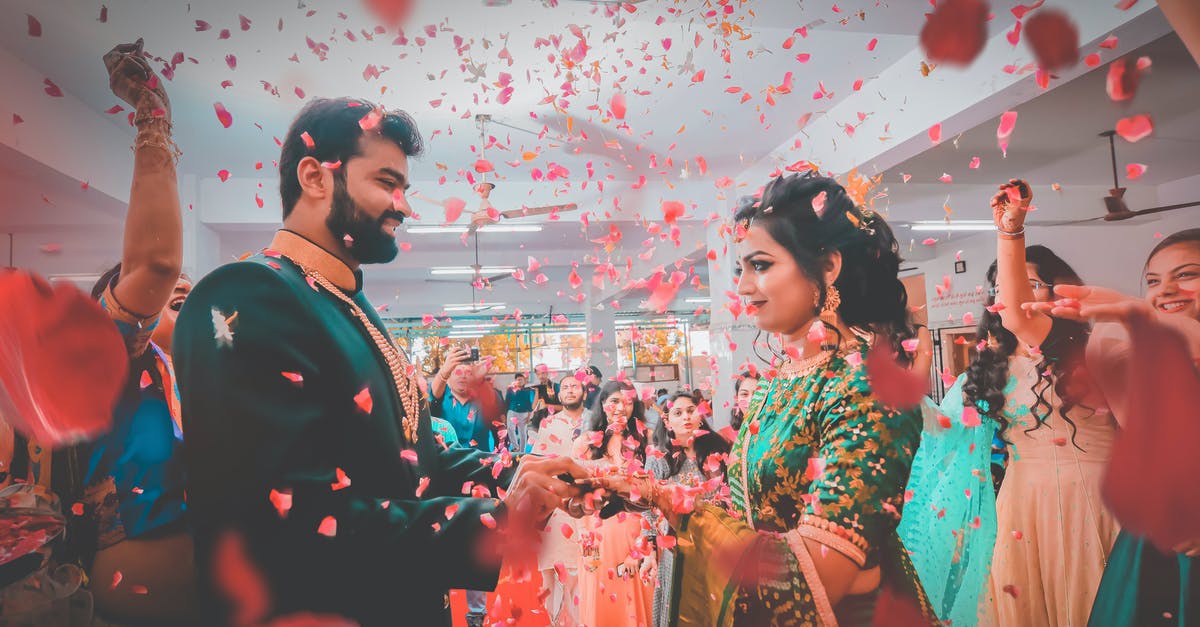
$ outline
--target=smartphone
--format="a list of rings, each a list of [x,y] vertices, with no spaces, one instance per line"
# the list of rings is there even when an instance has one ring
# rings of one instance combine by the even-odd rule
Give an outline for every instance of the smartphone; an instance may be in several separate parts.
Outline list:
[[[470,356],[467,361],[472,362],[478,362],[480,359],[480,353],[478,347],[472,347],[470,350]]]

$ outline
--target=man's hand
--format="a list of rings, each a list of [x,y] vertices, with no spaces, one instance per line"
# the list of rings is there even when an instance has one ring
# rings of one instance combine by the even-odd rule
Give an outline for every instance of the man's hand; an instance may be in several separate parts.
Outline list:
[[[135,43],[118,45],[104,55],[103,60],[110,77],[110,88],[115,95],[136,109],[136,118],[159,117],[171,122],[170,102],[162,83],[143,56],[143,40],[139,38]]]
[[[442,383],[447,383],[457,369],[466,365],[471,355],[470,349],[463,347],[457,347],[448,352],[441,367],[435,376]]]
[[[564,481],[559,475],[568,475],[573,479],[582,479],[588,477],[588,472],[570,457],[543,457],[527,455],[522,457],[512,482],[504,500],[510,515],[510,521],[515,518],[538,529],[544,526],[551,513],[569,499],[580,496],[584,489],[573,482]]]

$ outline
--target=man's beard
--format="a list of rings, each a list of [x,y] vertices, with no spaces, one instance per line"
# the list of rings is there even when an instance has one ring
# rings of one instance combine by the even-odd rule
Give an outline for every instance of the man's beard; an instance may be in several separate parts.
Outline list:
[[[562,407],[566,410],[571,411],[575,411],[583,407],[583,401],[581,400],[574,403],[562,403]]]
[[[403,222],[404,217],[401,212],[394,210],[385,211],[378,219],[372,218],[358,207],[350,196],[344,176],[334,176],[335,184],[331,208],[326,224],[335,237],[343,239],[348,235],[352,240],[347,246],[348,253],[361,264],[389,263],[398,255],[399,249],[395,237],[387,234],[383,229],[385,221],[392,219]]]

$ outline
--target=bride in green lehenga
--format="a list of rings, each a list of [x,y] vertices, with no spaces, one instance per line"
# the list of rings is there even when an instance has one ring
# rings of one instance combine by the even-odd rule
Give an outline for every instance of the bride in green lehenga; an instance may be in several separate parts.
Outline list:
[[[736,216],[738,291],[762,331],[781,335],[787,357],[774,377],[760,381],[730,454],[727,478],[732,499],[728,507],[698,499],[681,486],[636,477],[607,480],[608,489],[641,497],[662,510],[676,534],[679,554],[673,585],[673,625],[867,625],[885,611],[892,624],[932,624],[936,621],[896,532],[910,468],[922,428],[920,410],[889,407],[872,391],[867,374],[868,351],[874,343],[883,345],[882,361],[908,361],[900,340],[912,337],[904,289],[898,278],[898,245],[889,227],[879,216],[860,210],[845,188],[833,180],[808,173],[771,180],[757,201],[744,202]]]

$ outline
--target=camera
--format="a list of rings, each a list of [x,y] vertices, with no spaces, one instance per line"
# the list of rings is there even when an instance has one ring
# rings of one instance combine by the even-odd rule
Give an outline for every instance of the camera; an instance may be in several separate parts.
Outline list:
[[[480,359],[480,353],[478,347],[470,347],[470,355],[467,361],[472,362],[478,362]]]

